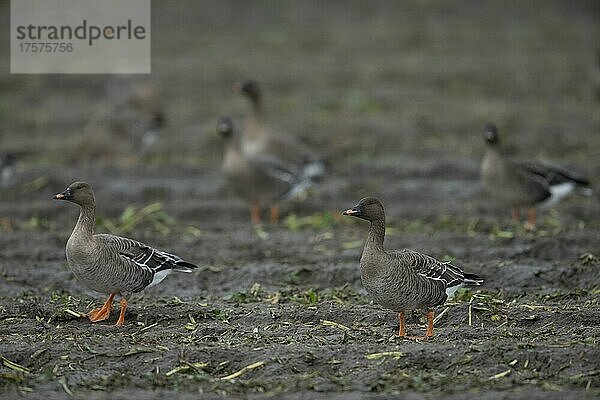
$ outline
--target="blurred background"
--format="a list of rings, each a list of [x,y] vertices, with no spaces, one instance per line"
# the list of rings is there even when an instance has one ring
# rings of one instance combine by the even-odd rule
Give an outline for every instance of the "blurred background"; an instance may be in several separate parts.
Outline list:
[[[105,166],[129,177],[128,169],[160,169],[150,174],[157,177],[184,169],[195,172],[190,185],[200,186],[199,177],[217,169],[221,157],[220,142],[214,128],[218,115],[242,116],[247,104],[230,90],[233,82],[252,77],[263,84],[269,124],[285,134],[297,136],[318,149],[332,166],[332,176],[352,170],[352,177],[365,178],[363,190],[384,190],[378,168],[404,174],[411,171],[450,173],[447,166],[474,173],[484,148],[480,133],[485,122],[496,122],[508,148],[518,149],[522,155],[572,165],[586,175],[599,173],[600,114],[598,98],[600,45],[599,6],[597,1],[474,2],[470,1],[330,2],[261,1],[240,3],[233,1],[206,2],[188,1],[170,2],[155,0],[152,9],[152,72],[151,76],[81,75],[9,75],[9,57],[2,57],[0,84],[0,151],[24,154],[15,161],[17,173],[47,176],[59,185],[52,192],[80,176],[92,179]],[[111,151],[132,155],[131,159],[93,159],[96,168],[88,170],[78,164],[90,164],[80,145],[91,122],[131,104],[132,80],[153,86],[165,123],[150,150],[118,143]],[[3,1],[2,24],[9,27],[9,2]],[[98,189],[118,185],[118,176],[107,182],[94,182]],[[8,35],[3,35],[2,47],[8,49]],[[388,180],[384,186],[399,184]]]
[[[152,1],[152,75],[10,75],[8,56],[0,60],[0,152],[14,173],[3,182],[1,210],[6,230],[40,223],[54,231],[59,223],[69,227],[72,210],[48,201],[50,196],[78,178],[92,182],[98,198],[100,218],[118,218],[127,206],[141,208],[158,201],[173,225],[185,219],[196,229],[211,229],[227,223],[246,225],[248,212],[244,203],[224,189],[220,165],[223,145],[215,130],[216,119],[225,114],[233,117],[238,128],[249,108],[244,99],[230,90],[233,82],[252,78],[261,83],[264,93],[267,125],[280,134],[294,136],[315,149],[328,163],[328,176],[309,200],[284,206],[284,213],[304,215],[343,209],[365,195],[380,195],[393,218],[417,218],[434,221],[448,217],[504,218],[509,211],[496,207],[480,194],[479,164],[485,148],[481,133],[484,123],[495,122],[508,151],[526,159],[537,159],[573,168],[593,181],[600,171],[600,44],[599,3],[595,1],[506,1],[303,2],[289,1],[236,2],[160,1]],[[565,204],[567,221],[586,220],[593,214],[590,201]],[[2,25],[9,27],[9,4],[2,2]],[[2,35],[2,46],[8,50],[8,36]]]

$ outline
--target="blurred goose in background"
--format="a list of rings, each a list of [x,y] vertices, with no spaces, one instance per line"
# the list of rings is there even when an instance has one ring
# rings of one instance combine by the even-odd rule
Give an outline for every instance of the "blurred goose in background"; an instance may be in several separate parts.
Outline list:
[[[161,95],[156,85],[148,82],[135,84],[131,89],[128,99],[129,105],[140,113],[144,120],[144,128],[139,136],[135,138],[142,152],[145,153],[154,146],[158,138],[159,131],[165,124],[166,120],[164,114],[164,108],[161,99]]]
[[[271,131],[265,124],[262,92],[258,83],[252,79],[242,83],[234,83],[233,88],[234,92],[240,93],[248,99],[251,105],[251,111],[246,117],[244,129],[242,133],[242,151],[247,154],[252,155],[256,154],[273,156],[299,170],[303,176],[312,179],[319,179],[325,174],[325,166],[314,151],[291,136],[284,133]]]
[[[15,172],[15,166],[16,158],[15,154],[11,153],[7,153],[0,156],[0,188],[8,188],[13,184]]]
[[[108,319],[112,310],[115,295],[120,294],[120,315],[116,325],[123,325],[129,297],[133,294],[160,283],[165,277],[173,271],[189,273],[197,267],[175,255],[155,249],[135,240],[108,234],[94,234],[95,214],[95,200],[91,186],[84,182],[74,182],[63,192],[55,195],[53,199],[70,201],[80,206],[79,218],[66,244],[66,257],[70,268],[78,279],[88,287],[100,293],[108,294],[109,298],[101,308],[90,311],[87,315],[93,323]]]
[[[262,208],[270,207],[270,220],[274,223],[278,221],[279,215],[279,203],[302,195],[312,185],[312,181],[295,168],[295,166],[286,164],[275,156],[261,153],[249,154],[242,151],[242,138],[234,132],[233,121],[227,117],[223,117],[218,120],[217,130],[225,141],[225,145],[222,168],[227,183],[234,193],[249,203],[251,210],[251,219],[254,224],[260,223],[261,219],[260,213]]]
[[[466,285],[480,285],[484,280],[475,274],[466,273],[449,262],[439,261],[432,257],[409,249],[388,251],[384,249],[385,229],[385,214],[383,205],[377,198],[369,197],[360,200],[356,206],[343,212],[343,214],[370,221],[370,228],[360,261],[361,277],[364,286],[375,303],[398,313],[399,323],[399,336],[405,337],[405,313],[409,310],[417,309],[427,311],[427,327],[425,338],[433,337],[433,327],[434,307],[442,304],[460,288]]]
[[[591,188],[588,180],[564,169],[545,164],[530,162],[522,162],[510,159],[503,154],[496,126],[489,123],[484,129],[484,135],[487,145],[487,149],[481,165],[481,175],[484,188],[496,199],[504,205],[512,207],[512,216],[514,220],[520,220],[520,207],[528,207],[528,219],[526,227],[530,229],[535,228],[536,220],[536,211],[535,206],[549,207],[555,204],[575,189],[581,189],[587,194],[591,194]]]
[[[595,83],[594,92],[596,101],[600,102],[600,49],[598,49],[596,53],[596,61],[593,75],[594,77]]]
[[[158,139],[160,129],[165,125],[165,119],[159,91],[155,84],[148,82],[123,82],[119,79],[116,83],[112,83],[107,90],[107,104],[99,108],[84,128],[82,139],[76,150],[75,158],[79,161],[100,160],[112,161],[118,157],[138,157],[147,154],[153,147]]]

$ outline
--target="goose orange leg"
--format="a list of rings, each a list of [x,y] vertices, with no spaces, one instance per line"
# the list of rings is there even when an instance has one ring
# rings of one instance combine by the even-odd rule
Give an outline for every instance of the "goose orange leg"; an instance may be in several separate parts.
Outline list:
[[[519,208],[517,207],[513,207],[512,212],[512,220],[515,221],[519,221],[520,219],[520,215]]]
[[[401,311],[398,315],[400,324],[398,336],[408,339],[417,340],[417,341],[426,340],[433,336],[433,326],[434,312],[435,311],[431,310],[427,312],[427,328],[425,336],[405,336],[405,313]]]
[[[261,222],[260,209],[257,203],[252,203],[251,206],[251,220],[253,224],[258,224]]]
[[[434,312],[435,311],[431,310],[427,312],[427,328],[425,337],[428,338],[432,337],[433,335],[433,328]]]
[[[528,214],[527,223],[525,224],[525,228],[529,230],[535,230],[537,217],[535,208],[532,207],[528,209]]]
[[[120,314],[115,326],[120,326],[124,325],[125,319],[125,314],[127,307],[128,304],[126,299],[123,297],[120,301]]]
[[[273,223],[277,223],[279,219],[279,217],[280,211],[278,206],[272,206],[270,209],[270,222]]]
[[[407,336],[406,335],[405,330],[405,313],[402,311],[398,313],[399,327],[399,329],[398,336],[403,337]]]
[[[115,293],[111,293],[104,305],[101,308],[92,310],[86,314],[90,320],[93,323],[102,321],[108,319],[113,308],[113,304]]]

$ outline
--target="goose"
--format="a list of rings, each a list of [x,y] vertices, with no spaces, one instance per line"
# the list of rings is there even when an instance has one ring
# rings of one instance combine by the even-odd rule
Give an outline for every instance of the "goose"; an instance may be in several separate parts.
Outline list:
[[[97,292],[110,295],[101,308],[90,311],[87,315],[92,323],[108,319],[113,308],[113,302],[116,295],[120,294],[120,315],[115,325],[122,326],[125,321],[125,312],[131,295],[158,284],[173,271],[189,273],[198,267],[183,260],[178,256],[158,250],[138,241],[109,234],[94,234],[95,212],[96,205],[92,188],[87,182],[77,181],[68,186],[64,191],[55,195],[54,199],[67,201],[77,204],[80,208],[78,220],[66,244],[66,256],[69,267],[74,274],[84,285]]]
[[[588,180],[562,168],[535,162],[525,162],[514,160],[505,156],[502,151],[497,128],[492,124],[487,124],[484,129],[484,137],[487,144],[487,149],[481,165],[481,177],[484,188],[497,200],[504,205],[512,207],[512,217],[515,221],[520,219],[520,208],[524,207],[528,208],[527,228],[534,229],[536,224],[536,206],[545,207],[551,207],[576,189],[581,189],[587,194],[591,194],[591,188]]]
[[[13,179],[15,174],[15,169],[16,155],[12,153],[7,153],[3,155],[0,154],[0,188],[6,188],[10,187],[13,183]]]
[[[261,208],[270,207],[270,219],[272,223],[277,223],[279,216],[279,203],[299,196],[307,191],[313,183],[310,179],[272,155],[260,154],[251,155],[243,152],[241,148],[241,137],[234,132],[233,121],[228,117],[221,117],[217,124],[217,130],[224,140],[225,145],[222,168],[227,183],[234,193],[250,204],[252,223],[257,224],[261,222]]]
[[[95,110],[91,118],[83,128],[81,139],[75,150],[74,157],[76,161],[93,161],[102,160],[106,161],[123,160],[132,160],[137,157],[146,155],[154,148],[166,120],[158,87],[148,82],[130,82],[118,80],[107,87],[107,101]]]
[[[354,208],[346,209],[342,214],[370,221],[370,228],[360,261],[361,278],[363,285],[374,302],[386,308],[398,313],[399,325],[398,335],[406,338],[405,321],[405,311],[416,309],[426,311],[427,319],[426,339],[433,337],[433,327],[434,307],[441,305],[460,288],[467,285],[482,285],[483,279],[473,273],[466,273],[449,262],[442,262],[430,256],[410,249],[396,250],[388,250],[384,249],[385,229],[385,212],[381,201],[374,197],[362,198]]]
[[[325,172],[325,166],[314,151],[291,136],[278,132],[274,132],[265,125],[264,117],[263,96],[259,83],[253,80],[248,80],[243,83],[236,82],[233,86],[233,91],[243,95],[250,101],[251,111],[245,119],[245,125],[242,135],[242,148],[243,152],[250,155],[263,154],[276,157],[285,163],[292,165],[299,170],[304,177],[316,180],[321,179]]]
[[[166,123],[166,119],[164,111],[164,106],[161,102],[161,95],[158,87],[148,82],[139,83],[133,86],[127,100],[128,104],[142,116],[143,120],[143,130],[141,134],[134,138],[143,153],[147,152],[154,146],[158,139],[160,129],[164,127]]]

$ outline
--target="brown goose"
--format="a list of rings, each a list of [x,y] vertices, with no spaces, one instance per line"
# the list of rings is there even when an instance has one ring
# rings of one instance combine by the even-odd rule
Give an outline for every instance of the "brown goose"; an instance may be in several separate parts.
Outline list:
[[[252,79],[242,83],[234,83],[233,91],[243,94],[250,102],[252,109],[246,118],[244,131],[242,133],[242,152],[251,155],[259,154],[277,157],[283,163],[299,171],[305,178],[317,179],[323,176],[325,172],[325,166],[314,151],[288,135],[272,131],[265,125],[262,92],[258,83]]]
[[[370,228],[360,262],[361,272],[361,279],[366,290],[376,303],[398,313],[399,323],[399,336],[405,337],[405,312],[414,309],[426,310],[428,323],[425,338],[433,337],[433,307],[443,304],[457,289],[466,285],[480,285],[484,280],[475,274],[466,273],[449,262],[441,262],[430,256],[409,249],[388,251],[384,250],[385,226],[385,212],[382,204],[377,198],[368,197],[360,200],[356,206],[343,212],[343,214],[360,218],[370,222]]]
[[[488,124],[484,129],[484,135],[487,145],[487,150],[481,164],[481,175],[484,188],[495,198],[503,204],[513,208],[512,218],[519,221],[519,212],[521,207],[528,207],[528,219],[526,227],[534,229],[536,222],[536,211],[535,206],[550,207],[577,188],[583,189],[586,193],[591,192],[589,181],[561,168],[539,163],[516,161],[505,156],[502,151],[497,128],[492,124]]]
[[[157,250],[138,241],[109,234],[93,234],[95,219],[95,200],[91,186],[84,182],[74,182],[63,192],[55,195],[54,199],[70,201],[80,206],[80,214],[76,225],[66,244],[66,257],[69,266],[77,278],[90,288],[101,293],[108,294],[109,298],[101,308],[90,311],[87,316],[93,323],[108,319],[113,308],[113,301],[116,294],[121,294],[121,308],[117,326],[123,325],[128,300],[131,295],[159,283],[172,271],[189,273],[197,267],[172,254]]]
[[[253,223],[261,223],[260,208],[270,207],[270,222],[277,222],[279,214],[279,202],[294,198],[305,192],[312,184],[311,180],[289,166],[284,164],[277,157],[263,154],[247,154],[242,151],[239,135],[235,134],[232,120],[227,117],[219,118],[217,126],[218,131],[226,142],[222,165],[222,169],[229,187],[240,197],[249,203],[251,208],[251,218]]]

